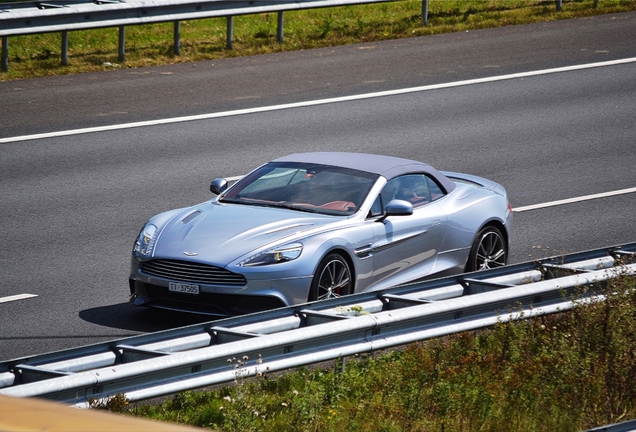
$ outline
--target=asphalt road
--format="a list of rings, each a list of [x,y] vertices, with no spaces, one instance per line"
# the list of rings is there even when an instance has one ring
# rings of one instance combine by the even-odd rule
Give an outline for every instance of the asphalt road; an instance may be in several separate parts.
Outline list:
[[[127,304],[129,255],[135,237],[144,222],[157,212],[210,199],[209,181],[215,177],[239,175],[269,159],[295,151],[334,150],[381,153],[423,160],[441,169],[481,175],[504,184],[515,207],[636,187],[636,63],[628,63],[456,86],[442,86],[446,83],[636,57],[636,13],[591,18],[239,59],[0,83],[0,299],[27,292],[38,297],[0,303],[0,361],[198,322],[202,318],[133,308]],[[626,194],[516,213],[511,262],[635,241],[636,193]],[[162,119],[272,106],[423,86],[443,85],[415,92],[163,124]],[[160,124],[65,136],[61,131],[155,120]],[[52,132],[52,136],[22,140],[15,137]]]

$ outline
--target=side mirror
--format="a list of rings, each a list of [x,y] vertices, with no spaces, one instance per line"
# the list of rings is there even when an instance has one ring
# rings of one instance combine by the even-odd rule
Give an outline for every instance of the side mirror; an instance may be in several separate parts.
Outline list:
[[[386,207],[385,212],[385,216],[405,216],[413,214],[413,207],[411,203],[407,201],[395,199],[390,201]]]
[[[227,189],[228,185],[228,183],[226,179],[222,178],[217,178],[211,182],[210,189],[211,192],[217,195],[221,194],[222,193]]]

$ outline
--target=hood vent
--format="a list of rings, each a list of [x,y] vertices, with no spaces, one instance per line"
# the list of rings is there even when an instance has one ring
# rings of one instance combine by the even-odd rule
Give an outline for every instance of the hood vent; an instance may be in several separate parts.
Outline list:
[[[181,221],[183,224],[187,224],[199,215],[201,214],[201,211],[197,210],[192,213],[191,213],[187,216]]]

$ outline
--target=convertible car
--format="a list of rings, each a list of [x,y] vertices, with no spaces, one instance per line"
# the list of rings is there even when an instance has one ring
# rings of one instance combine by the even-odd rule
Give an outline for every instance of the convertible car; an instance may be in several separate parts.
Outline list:
[[[428,164],[406,159],[369,154],[325,152],[292,154],[262,165],[230,186],[224,178],[215,179],[210,187],[216,198],[194,206],[165,212],[150,219],[142,229],[134,245],[129,283],[132,304],[221,316],[232,316],[393,286],[415,280],[499,267],[507,264],[512,218],[512,211],[504,187],[492,181],[471,175],[438,171]]]

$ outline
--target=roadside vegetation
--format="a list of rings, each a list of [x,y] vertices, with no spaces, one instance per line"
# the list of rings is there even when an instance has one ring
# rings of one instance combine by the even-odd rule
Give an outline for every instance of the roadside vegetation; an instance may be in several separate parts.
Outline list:
[[[636,278],[624,275],[608,282],[601,290],[608,298],[602,302],[598,296],[590,305],[579,300],[573,310],[563,313],[499,324],[488,330],[459,334],[409,345],[403,349],[348,359],[342,369],[338,363],[333,369],[304,368],[274,377],[264,372],[262,376],[248,379],[240,377],[244,361],[228,359],[230,368],[235,368],[238,376],[233,384],[216,390],[182,392],[159,404],[129,404],[121,397],[93,405],[142,417],[224,431],[246,432],[251,431],[463,431],[578,431],[636,418]]]
[[[562,11],[556,12],[556,0],[429,0],[428,25],[423,25],[421,0],[403,0],[387,3],[285,12],[284,40],[281,45],[277,40],[277,14],[234,16],[233,50],[227,49],[226,18],[186,21],[181,21],[181,55],[177,56],[173,54],[173,23],[126,27],[126,57],[124,62],[118,62],[118,29],[114,28],[69,32],[68,66],[61,66],[61,35],[57,33],[9,38],[9,72],[0,72],[0,81],[118,69],[133,68],[280,52],[437,34],[564,19],[589,17],[595,15],[632,11],[636,10],[636,0],[562,0]]]

